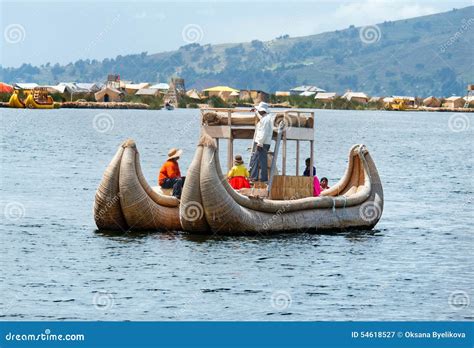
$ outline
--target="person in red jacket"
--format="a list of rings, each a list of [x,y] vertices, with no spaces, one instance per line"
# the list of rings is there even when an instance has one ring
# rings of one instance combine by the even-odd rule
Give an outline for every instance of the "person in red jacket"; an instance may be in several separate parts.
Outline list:
[[[181,175],[178,163],[179,158],[182,153],[182,149],[171,148],[168,153],[168,157],[166,161],[161,168],[159,174],[159,185],[163,188],[168,189],[173,188],[173,195],[179,199],[180,199],[183,185],[184,183],[184,179]]]

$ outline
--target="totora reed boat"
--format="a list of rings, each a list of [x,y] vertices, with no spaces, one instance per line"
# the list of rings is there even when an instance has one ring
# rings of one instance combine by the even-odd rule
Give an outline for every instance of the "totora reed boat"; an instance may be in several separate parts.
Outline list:
[[[169,195],[165,195],[160,189],[150,187],[143,175],[140,164],[138,151],[133,140],[126,140],[119,148],[105,171],[101,182],[96,192],[94,208],[94,216],[96,224],[99,229],[112,230],[179,230],[181,227],[179,219],[179,200]]]
[[[355,145],[350,149],[347,168],[341,180],[316,198],[312,196],[313,177],[300,176],[297,169],[295,175],[286,175],[286,143],[291,140],[296,142],[296,168],[299,166],[299,147],[301,141],[309,141],[311,145],[311,169],[313,160],[314,115],[308,112],[296,111],[285,111],[275,116],[274,140],[268,185],[259,185],[251,189],[233,190],[222,171],[219,156],[219,139],[228,139],[227,166],[232,165],[234,139],[252,139],[256,121],[250,111],[230,109],[203,109],[201,119],[201,137],[188,171],[180,202],[158,187],[152,188],[146,181],[140,168],[139,155],[134,142],[130,139],[122,144],[106,170],[96,194],[94,214],[98,229],[147,230],[183,230],[191,233],[236,234],[263,234],[283,232],[314,232],[332,230],[347,230],[351,229],[366,230],[372,229],[380,219],[383,209],[383,189],[377,169],[365,145]],[[282,149],[282,166],[280,174],[276,166],[280,145]]]
[[[16,108],[24,108],[26,107],[24,101],[21,100],[19,95],[18,91],[14,91],[9,100],[8,105],[9,107]]]

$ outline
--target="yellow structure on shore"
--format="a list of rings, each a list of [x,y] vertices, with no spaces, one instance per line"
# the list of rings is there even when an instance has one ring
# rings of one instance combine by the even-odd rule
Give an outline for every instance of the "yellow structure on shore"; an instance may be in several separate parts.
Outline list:
[[[399,111],[407,110],[416,108],[415,107],[415,99],[411,97],[394,97],[389,100],[390,101],[386,101],[384,106],[386,110]]]
[[[14,91],[14,92],[10,98],[8,105],[11,107],[16,108],[45,109],[54,109],[54,101],[45,88],[34,88],[34,89],[30,91],[24,91],[27,95],[26,99],[23,102],[20,98],[18,91]]]
[[[21,100],[19,96],[18,91],[14,91],[9,100],[8,105],[9,107],[16,108],[25,108],[25,103]]]

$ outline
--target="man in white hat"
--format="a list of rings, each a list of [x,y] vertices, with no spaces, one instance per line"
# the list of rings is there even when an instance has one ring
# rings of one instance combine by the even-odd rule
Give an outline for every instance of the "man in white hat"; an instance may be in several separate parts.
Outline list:
[[[168,155],[167,161],[163,165],[160,170],[159,175],[159,185],[163,188],[168,189],[173,188],[173,195],[179,199],[180,199],[183,185],[184,183],[184,178],[181,177],[179,166],[177,162],[182,153],[182,149],[173,148],[169,150]]]
[[[258,181],[267,182],[268,180],[267,155],[270,148],[273,132],[273,121],[270,113],[269,112],[269,105],[264,102],[260,102],[256,109],[257,115],[260,119],[256,126],[255,135],[254,151],[251,158],[250,165],[250,177],[252,181]],[[259,171],[260,173],[260,179],[259,176]]]

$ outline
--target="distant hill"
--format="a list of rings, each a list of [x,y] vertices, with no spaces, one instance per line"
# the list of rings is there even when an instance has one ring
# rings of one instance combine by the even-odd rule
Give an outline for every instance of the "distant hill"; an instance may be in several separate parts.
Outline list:
[[[64,81],[104,81],[109,73],[118,73],[125,80],[157,82],[166,81],[172,76],[178,75],[186,80],[187,87],[201,88],[219,84],[229,85],[238,88],[250,88],[268,91],[285,90],[301,84],[316,85],[327,90],[341,93],[348,89],[365,91],[371,95],[412,95],[425,96],[430,95],[443,96],[465,93],[466,83],[474,83],[474,6],[444,13],[385,23],[363,28],[351,26],[346,29],[309,36],[292,38],[285,36],[266,42],[255,40],[249,43],[212,45],[189,44],[177,50],[150,55],[146,53],[118,56],[114,59],[94,60],[81,60],[65,65],[49,64],[36,67],[26,64],[18,68],[0,68],[1,79],[7,82],[33,82],[53,84]]]

